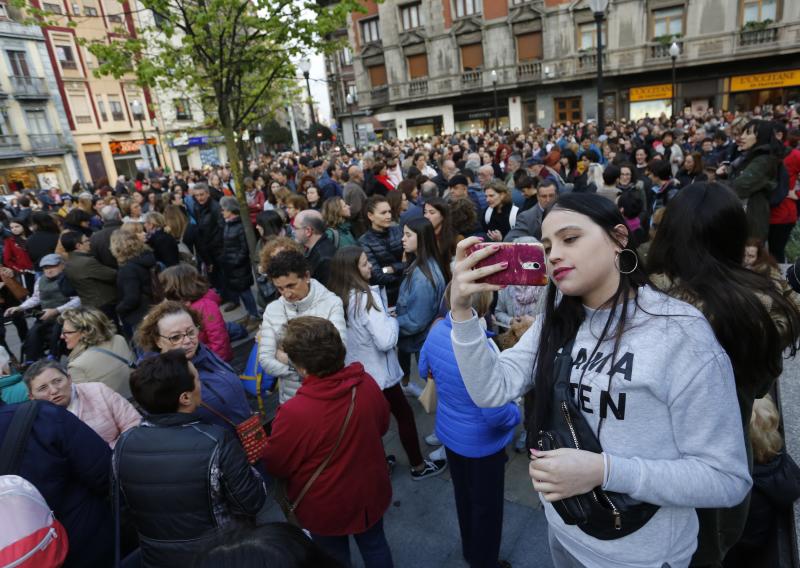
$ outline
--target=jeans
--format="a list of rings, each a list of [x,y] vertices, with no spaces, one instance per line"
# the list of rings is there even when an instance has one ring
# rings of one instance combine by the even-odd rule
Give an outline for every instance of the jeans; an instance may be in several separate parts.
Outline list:
[[[390,549],[383,530],[382,518],[365,532],[353,535],[360,552],[366,568],[394,568]],[[349,535],[337,536],[323,536],[312,533],[312,538],[318,545],[346,567],[350,567]]]
[[[249,316],[258,319],[261,317],[253,294],[251,289],[248,289],[242,292],[234,293],[238,296],[237,301],[240,299],[245,308],[245,309]]]

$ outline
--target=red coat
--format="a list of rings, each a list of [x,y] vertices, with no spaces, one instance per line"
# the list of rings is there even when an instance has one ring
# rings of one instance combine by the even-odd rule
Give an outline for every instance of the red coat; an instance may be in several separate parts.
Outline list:
[[[199,336],[199,340],[224,361],[229,362],[234,358],[225,321],[219,307],[221,302],[220,297],[213,289],[209,289],[203,297],[191,303],[191,307],[200,313],[202,317],[201,330]]]
[[[798,213],[797,206],[798,202],[787,197],[778,206],[771,209],[770,214],[770,224],[793,224],[797,222],[798,218]],[[787,171],[789,178],[789,191],[793,191],[800,172],[800,150],[794,148],[784,159],[784,165]]]
[[[32,260],[24,246],[18,242],[14,236],[10,236],[5,239],[3,251],[3,265],[15,271],[31,270],[33,266]]]
[[[305,529],[324,536],[339,536],[364,532],[382,518],[391,501],[391,485],[382,442],[389,425],[389,406],[375,380],[365,372],[361,363],[353,363],[337,373],[323,378],[307,375],[294,397],[278,408],[264,457],[265,467],[272,476],[288,480],[287,494],[291,502],[295,499],[309,478],[331,451],[342,427],[350,403],[352,386],[357,386],[354,411],[341,443],[327,467],[315,481],[295,512]]]

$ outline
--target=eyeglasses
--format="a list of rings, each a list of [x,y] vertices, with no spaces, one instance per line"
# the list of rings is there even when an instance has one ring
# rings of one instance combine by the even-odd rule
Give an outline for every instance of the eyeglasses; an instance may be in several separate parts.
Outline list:
[[[62,329],[62,330],[61,334],[65,336],[66,336],[81,332],[79,331],[81,330],[70,330]]]
[[[178,333],[173,335],[167,336],[160,335],[158,336],[166,340],[173,345],[178,345],[186,338],[193,340],[198,337],[199,330],[200,329],[196,326],[188,330],[183,333]]]

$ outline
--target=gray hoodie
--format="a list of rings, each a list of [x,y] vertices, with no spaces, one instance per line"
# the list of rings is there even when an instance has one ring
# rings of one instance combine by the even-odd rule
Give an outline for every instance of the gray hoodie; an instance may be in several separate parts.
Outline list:
[[[585,566],[674,567],[687,566],[697,543],[698,523],[695,508],[730,507],[741,503],[751,486],[731,364],[704,317],[696,308],[649,288],[641,288],[638,300],[639,309],[633,309],[615,361],[610,361],[614,336],[600,345],[595,356],[587,363],[609,314],[608,310],[586,310],[587,316],[578,333],[572,353],[574,363],[571,378],[574,393],[587,421],[596,433],[600,417],[604,418],[600,438],[607,464],[603,489],[626,494],[661,507],[653,518],[637,532],[618,540],[600,541],[574,527],[565,525],[552,506],[545,502],[545,512],[554,537]],[[471,397],[479,407],[499,407],[533,388],[533,369],[542,323],[541,315],[515,346],[499,355],[487,347],[476,317],[463,322],[453,322],[452,341],[459,368]]]

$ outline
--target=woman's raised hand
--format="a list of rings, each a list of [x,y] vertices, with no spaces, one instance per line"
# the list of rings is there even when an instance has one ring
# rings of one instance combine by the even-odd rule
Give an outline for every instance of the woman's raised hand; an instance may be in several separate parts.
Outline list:
[[[471,294],[487,291],[499,291],[503,286],[477,282],[481,279],[507,268],[508,262],[503,262],[475,269],[475,265],[480,261],[490,256],[499,250],[500,245],[491,245],[469,254],[469,249],[483,240],[477,237],[470,237],[459,242],[456,251],[456,262],[454,268],[450,294],[451,316],[454,321],[464,321],[472,317]]]

